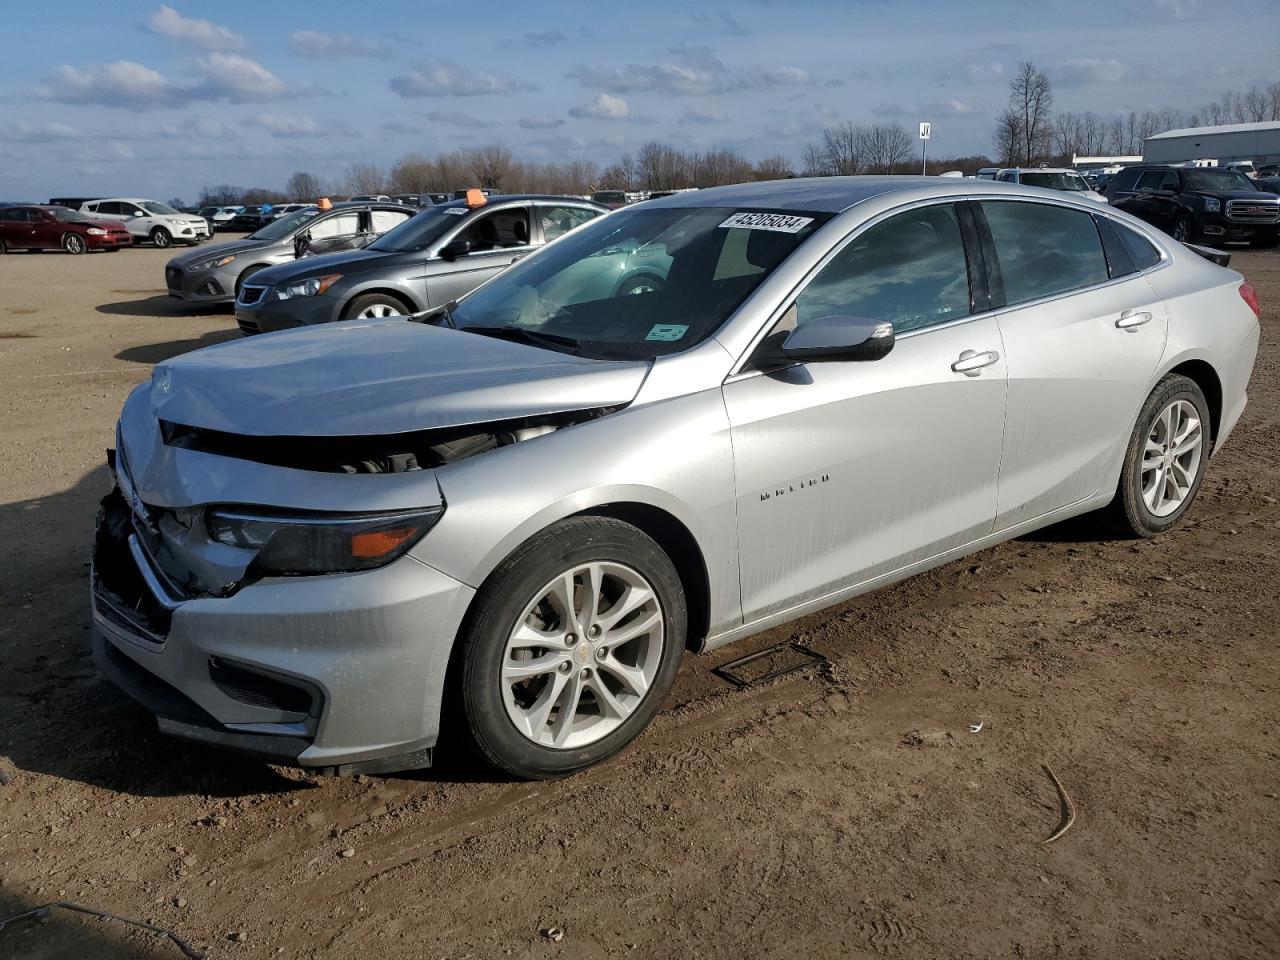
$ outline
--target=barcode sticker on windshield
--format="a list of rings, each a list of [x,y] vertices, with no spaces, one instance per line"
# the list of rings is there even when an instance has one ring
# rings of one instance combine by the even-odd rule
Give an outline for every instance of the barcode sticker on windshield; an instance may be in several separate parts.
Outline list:
[[[719,225],[723,228],[737,228],[763,230],[796,234],[812,222],[812,218],[791,215],[764,213],[736,213]]]
[[[673,342],[681,339],[689,329],[689,325],[669,324],[655,324],[644,339],[651,341]]]
[[[455,215],[464,215],[470,212],[469,208],[461,207],[455,208],[447,208],[442,211],[446,214]]]

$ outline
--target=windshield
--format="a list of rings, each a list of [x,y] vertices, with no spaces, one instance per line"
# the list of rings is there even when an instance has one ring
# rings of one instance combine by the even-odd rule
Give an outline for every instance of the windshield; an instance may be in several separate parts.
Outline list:
[[[445,234],[451,227],[456,225],[469,210],[465,206],[451,204],[428,208],[396,227],[388,231],[366,249],[385,252],[419,252],[424,250]]]
[[[178,215],[180,212],[165,203],[153,201],[144,201],[141,205],[144,209],[151,213],[166,215]]]
[[[568,234],[534,259],[514,266],[458,303],[450,318],[456,327],[541,342],[550,348],[598,359],[644,359],[684,350],[710,337],[756,287],[827,219],[829,215],[794,211],[744,211],[731,208],[648,208],[638,206],[596,220]]]
[[[318,209],[309,208],[297,211],[274,221],[250,235],[249,239],[280,240],[284,239],[298,228],[318,215]]]
[[[1242,174],[1232,171],[1208,169],[1185,169],[1182,174],[1185,187],[1190,190],[1215,192],[1220,191],[1257,191],[1253,182]]]
[[[84,219],[84,215],[64,207],[54,207],[49,211],[60,221],[65,221],[70,222]]]
[[[1082,192],[1090,190],[1088,184],[1078,175],[1073,173],[1053,172],[1021,172],[1021,182],[1026,185],[1056,190]]]

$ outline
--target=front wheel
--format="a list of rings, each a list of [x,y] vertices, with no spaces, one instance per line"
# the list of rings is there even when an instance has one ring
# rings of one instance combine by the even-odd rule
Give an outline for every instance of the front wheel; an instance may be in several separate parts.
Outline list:
[[[85,240],[81,235],[74,233],[69,233],[64,235],[61,246],[68,254],[77,255],[84,254],[87,249],[87,244]]]
[[[1120,526],[1138,537],[1149,538],[1174,527],[1192,503],[1199,489],[1210,450],[1210,419],[1204,394],[1195,381],[1172,373],[1158,383],[1141,410],[1127,449],[1113,513]]]
[[[347,307],[343,314],[343,319],[374,319],[406,315],[411,312],[399,299],[383,294],[367,294],[355,298]]]
[[[1194,219],[1188,214],[1183,214],[1178,217],[1173,226],[1172,233],[1172,237],[1179,242],[1186,243],[1194,242],[1195,232],[1195,226]]]
[[[663,281],[653,276],[641,274],[628,279],[621,284],[616,295],[620,296],[633,295],[639,295],[658,292],[663,288]]]
[[[488,762],[516,776],[533,779],[565,776],[618,753],[650,723],[673,684],[686,640],[686,600],[672,561],[655,541],[634,526],[608,517],[576,517],[559,522],[527,542],[502,563],[481,587],[462,637],[458,675],[463,718],[473,743]]]
[[[164,227],[155,227],[150,234],[150,239],[154,246],[161,249],[168,248],[172,245],[172,236]]]

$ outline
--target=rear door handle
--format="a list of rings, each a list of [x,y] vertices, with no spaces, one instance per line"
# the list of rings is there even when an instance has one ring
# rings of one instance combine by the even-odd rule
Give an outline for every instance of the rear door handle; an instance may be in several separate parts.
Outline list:
[[[1116,327],[1123,330],[1134,330],[1138,327],[1152,321],[1152,315],[1150,312],[1142,311],[1125,310],[1115,324]]]
[[[996,363],[999,359],[999,353],[993,350],[981,352],[972,350],[964,350],[956,361],[951,365],[951,369],[955,372],[964,374],[971,377],[979,376],[981,369]]]

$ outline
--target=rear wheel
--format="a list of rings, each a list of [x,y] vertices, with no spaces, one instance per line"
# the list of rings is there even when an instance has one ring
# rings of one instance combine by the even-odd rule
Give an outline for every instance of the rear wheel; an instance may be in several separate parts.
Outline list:
[[[1175,527],[1198,493],[1210,450],[1210,420],[1207,402],[1198,385],[1188,378],[1171,373],[1159,382],[1142,408],[1127,449],[1116,499],[1112,506],[1113,515],[1120,526],[1138,537],[1151,537]]]
[[[1185,213],[1180,215],[1174,224],[1171,234],[1174,239],[1180,242],[1194,242],[1195,232],[1195,226],[1194,219],[1188,214]]]
[[[247,279],[257,272],[266,268],[266,265],[259,264],[248,268],[241,273],[236,280],[234,292],[238,301],[241,290]]]
[[[343,313],[343,319],[372,319],[406,315],[412,312],[400,299],[387,294],[375,293],[359,296],[353,299]]]
[[[673,684],[685,643],[686,607],[684,592],[672,562],[658,544],[635,527],[612,518],[580,517],[560,521],[516,550],[494,572],[480,589],[461,641],[459,675],[462,714],[472,741],[487,761],[516,776],[538,779],[567,775],[617,754],[650,723]]]
[[[636,295],[661,291],[663,285],[662,280],[648,275],[638,275],[627,280],[619,287],[617,296]]]
[[[85,253],[87,249],[87,244],[85,240],[81,235],[74,233],[66,233],[62,239],[62,247],[68,254],[77,255]]]
[[[162,227],[155,227],[150,234],[150,238],[153,245],[159,248],[169,248],[172,244],[172,237],[168,230]]]

